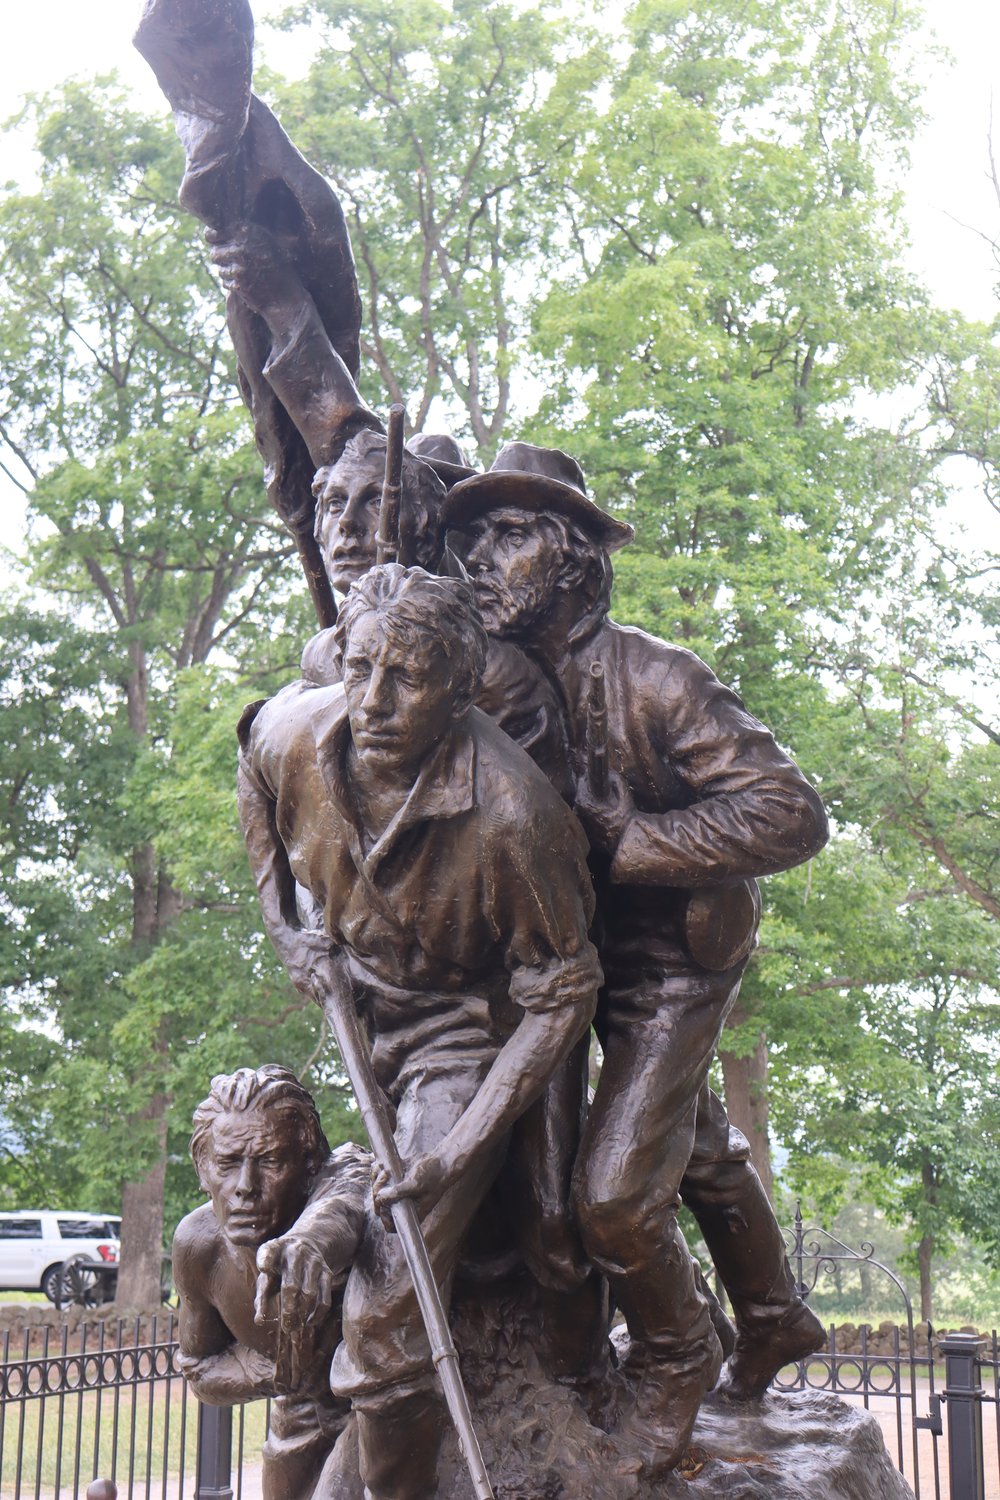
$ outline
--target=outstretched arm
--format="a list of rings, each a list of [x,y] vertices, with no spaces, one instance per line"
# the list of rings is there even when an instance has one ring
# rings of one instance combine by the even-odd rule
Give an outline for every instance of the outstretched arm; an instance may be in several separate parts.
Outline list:
[[[315,469],[335,462],[349,438],[364,427],[381,433],[383,425],[363,400],[353,378],[333,344],[313,298],[292,262],[284,255],[273,235],[262,226],[244,222],[208,236],[224,288],[237,296],[267,324],[271,346],[261,372],[301,435]]]

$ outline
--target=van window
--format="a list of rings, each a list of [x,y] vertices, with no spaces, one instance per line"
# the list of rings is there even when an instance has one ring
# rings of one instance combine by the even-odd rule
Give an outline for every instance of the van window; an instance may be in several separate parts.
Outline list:
[[[102,1239],[108,1237],[108,1230],[107,1221],[88,1218],[84,1219],[80,1218],[59,1218],[57,1221],[60,1237],[70,1239]]]
[[[41,1219],[18,1218],[20,1219],[0,1219],[0,1239],[42,1239]]]

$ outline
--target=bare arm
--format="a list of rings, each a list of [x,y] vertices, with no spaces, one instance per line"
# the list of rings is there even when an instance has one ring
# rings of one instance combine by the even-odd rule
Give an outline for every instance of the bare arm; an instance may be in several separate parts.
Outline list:
[[[179,1226],[173,1248],[173,1273],[180,1298],[178,1366],[199,1399],[211,1405],[229,1405],[276,1394],[274,1362],[236,1339],[209,1298],[210,1268],[216,1257],[203,1225],[193,1214]]]

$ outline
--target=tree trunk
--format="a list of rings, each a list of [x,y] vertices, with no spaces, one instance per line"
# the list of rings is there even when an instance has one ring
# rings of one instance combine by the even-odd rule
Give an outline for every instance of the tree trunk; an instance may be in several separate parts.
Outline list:
[[[931,1321],[933,1316],[932,1268],[935,1241],[932,1235],[924,1234],[919,1241],[918,1250],[921,1319],[926,1322]]]
[[[160,1301],[167,1135],[167,1096],[158,1092],[138,1117],[148,1129],[150,1123],[155,1133],[156,1157],[148,1171],[136,1181],[126,1182],[123,1188],[121,1258],[116,1298],[118,1309],[125,1310],[156,1308]]]
[[[935,1237],[930,1231],[925,1230],[919,1242],[917,1255],[919,1272],[921,1317],[925,1321],[931,1321],[933,1314],[932,1266],[935,1246]],[[930,1208],[936,1207],[938,1199],[937,1184],[937,1172],[933,1163],[926,1159],[922,1162],[921,1177],[924,1200]]]
[[[768,1059],[766,1036],[761,1032],[752,1052],[748,1056],[739,1057],[725,1050],[725,1031],[720,1046],[720,1058],[723,1074],[726,1107],[732,1124],[745,1134],[750,1144],[752,1160],[769,1199],[773,1202],[773,1178],[769,1138]],[[735,1028],[747,1020],[745,1009],[737,1003],[727,1024]]]
[[[150,1308],[159,1305],[164,1227],[164,1196],[167,1149],[167,1116],[170,1099],[162,1089],[157,1089],[135,1115],[137,1133],[144,1142],[153,1139],[152,1163],[139,1177],[126,1181],[123,1187],[121,1257],[115,1303],[122,1309]],[[180,902],[156,856],[152,844],[138,847],[132,857],[133,895],[132,946],[140,959],[161,937],[180,909]],[[151,1067],[161,1080],[167,1063],[168,1039],[163,1025],[152,1039]]]

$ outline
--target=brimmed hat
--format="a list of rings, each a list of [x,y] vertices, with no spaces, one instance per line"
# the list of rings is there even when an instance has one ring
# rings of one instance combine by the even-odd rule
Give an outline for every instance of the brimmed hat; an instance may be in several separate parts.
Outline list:
[[[421,432],[413,435],[405,444],[407,451],[429,465],[449,488],[458,482],[476,474],[477,470],[469,464],[467,455],[454,438],[448,434],[430,434]]]
[[[578,524],[587,535],[612,552],[633,540],[633,528],[609,515],[587,497],[583,473],[577,461],[560,450],[539,447],[525,442],[513,441],[504,446],[487,472],[462,480],[451,489],[442,506],[441,521],[443,529],[462,529],[479,516],[504,505],[510,505],[531,512],[551,511]]]

